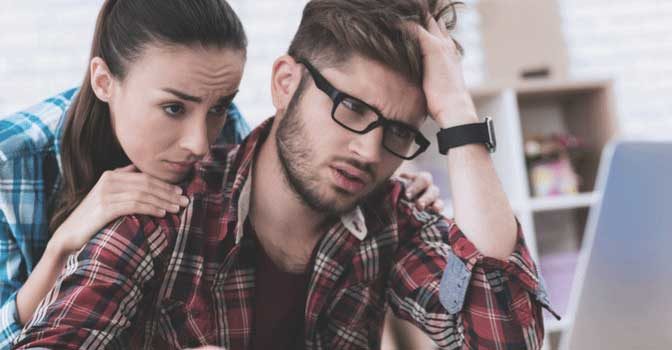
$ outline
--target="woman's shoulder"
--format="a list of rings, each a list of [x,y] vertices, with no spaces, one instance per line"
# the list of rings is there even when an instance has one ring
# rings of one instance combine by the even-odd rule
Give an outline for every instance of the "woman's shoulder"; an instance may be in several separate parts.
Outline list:
[[[27,157],[48,152],[55,152],[65,116],[78,90],[70,89],[47,99],[37,104],[8,116],[0,118],[0,165],[18,157]]]

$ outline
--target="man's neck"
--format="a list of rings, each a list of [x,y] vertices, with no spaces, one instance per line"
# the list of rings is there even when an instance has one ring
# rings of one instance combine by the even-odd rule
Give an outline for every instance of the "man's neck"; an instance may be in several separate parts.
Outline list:
[[[278,261],[290,256],[288,260],[301,260],[305,260],[306,254],[310,256],[313,246],[325,232],[325,224],[328,217],[322,213],[318,213],[302,202],[289,186],[288,182],[284,178],[284,171],[277,154],[277,149],[275,141],[276,126],[274,125],[266,140],[262,144],[255,158],[250,176],[251,184],[249,217],[259,239],[269,255],[279,265],[292,266],[297,262]],[[293,259],[292,255],[299,259]]]

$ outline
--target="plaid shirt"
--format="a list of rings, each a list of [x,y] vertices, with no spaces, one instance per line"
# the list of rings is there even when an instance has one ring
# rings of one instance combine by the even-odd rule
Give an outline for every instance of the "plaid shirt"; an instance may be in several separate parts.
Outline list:
[[[0,119],[0,349],[7,349],[19,334],[22,327],[18,322],[16,307],[16,294],[41,257],[50,237],[48,233],[48,218],[52,208],[54,196],[59,186],[61,177],[60,152],[60,137],[67,110],[76,94],[77,89],[71,89],[23,111],[7,117]],[[249,128],[234,105],[230,111],[230,118],[220,136],[220,142],[240,142],[249,132]]]
[[[249,207],[250,189],[249,175],[255,152],[267,136],[272,124],[270,120],[259,126],[239,148],[214,150],[185,190],[192,201],[181,213],[160,219],[147,216],[130,216],[120,219],[95,236],[77,255],[72,255],[62,275],[21,335],[17,348],[100,349],[178,349],[208,344],[224,346],[228,349],[247,349],[254,331],[252,327],[255,302],[255,240],[243,230]],[[535,267],[519,230],[515,252],[505,261],[483,257],[451,220],[416,210],[411,201],[405,198],[403,183],[390,179],[384,192],[363,202],[355,210],[337,219],[318,243],[311,272],[305,309],[304,344],[306,349],[379,349],[385,310],[389,305],[395,314],[421,328],[443,348],[539,349],[543,340],[542,306],[548,306]]]

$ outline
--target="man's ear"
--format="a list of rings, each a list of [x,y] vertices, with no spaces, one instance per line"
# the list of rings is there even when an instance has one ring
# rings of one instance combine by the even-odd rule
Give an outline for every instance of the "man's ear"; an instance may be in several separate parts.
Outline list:
[[[94,57],[90,63],[90,83],[95,94],[101,101],[109,102],[111,96],[113,91],[114,78],[107,65],[103,59],[99,57]]]
[[[284,111],[287,107],[300,83],[302,76],[302,69],[301,64],[297,63],[291,56],[283,55],[274,62],[273,67],[271,85],[272,100],[277,111]]]

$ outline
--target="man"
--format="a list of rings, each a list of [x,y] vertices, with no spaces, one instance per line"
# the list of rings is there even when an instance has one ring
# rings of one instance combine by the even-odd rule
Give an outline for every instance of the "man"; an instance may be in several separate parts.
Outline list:
[[[483,130],[462,79],[458,50],[448,34],[453,6],[425,0],[314,0],[308,3],[288,54],[277,59],[273,67],[272,94],[277,116],[260,125],[237,149],[215,149],[186,189],[192,203],[179,215],[161,219],[139,216],[126,217],[111,225],[70,260],[63,274],[17,342],[19,348],[180,348],[214,344],[231,349],[332,349],[379,348],[385,311],[388,304],[396,315],[413,323],[444,348],[540,348],[543,339],[542,306],[549,307],[535,267],[495,173],[486,147],[474,136]],[[417,131],[428,115],[445,130],[440,146],[450,149],[447,158],[456,216],[454,221],[419,210],[406,198],[404,183],[389,178],[403,160],[418,156],[428,145],[427,139]]]

